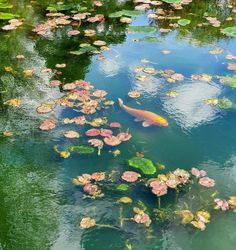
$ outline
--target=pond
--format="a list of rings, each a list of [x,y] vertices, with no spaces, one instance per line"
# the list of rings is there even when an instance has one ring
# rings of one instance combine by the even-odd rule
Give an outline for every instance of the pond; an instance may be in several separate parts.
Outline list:
[[[160,1],[138,0],[114,0],[88,1],[74,0],[61,2],[52,0],[31,1],[0,0],[0,200],[0,249],[33,250],[49,249],[56,250],[124,250],[144,250],[235,249],[236,239],[236,175],[236,18],[236,0],[166,0]]]

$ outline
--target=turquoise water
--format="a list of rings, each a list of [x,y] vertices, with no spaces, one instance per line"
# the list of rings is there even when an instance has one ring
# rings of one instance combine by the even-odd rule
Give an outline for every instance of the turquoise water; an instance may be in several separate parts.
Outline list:
[[[204,104],[204,100],[212,98],[227,98],[236,103],[236,94],[235,89],[221,83],[216,76],[233,75],[233,71],[227,70],[227,63],[231,62],[224,57],[229,53],[236,55],[236,39],[224,36],[217,28],[209,26],[196,27],[197,23],[204,22],[203,13],[209,12],[223,19],[229,16],[230,8],[217,6],[215,1],[194,1],[177,14],[183,17],[191,19],[191,24],[165,34],[159,32],[147,34],[158,39],[154,42],[136,41],[148,35],[143,33],[131,34],[125,31],[127,26],[110,19],[96,28],[100,31],[98,38],[106,41],[110,49],[101,53],[106,59],[102,61],[97,60],[98,55],[71,56],[68,52],[79,48],[79,44],[88,40],[80,36],[71,38],[67,36],[68,26],[59,29],[46,39],[31,32],[33,26],[44,19],[45,9],[49,1],[32,2],[28,1],[9,1],[15,5],[13,11],[17,11],[25,20],[23,26],[14,31],[0,33],[0,50],[1,54],[0,71],[0,131],[14,131],[14,137],[0,137],[0,241],[2,249],[37,249],[102,250],[109,249],[116,250],[127,249],[124,243],[128,240],[132,245],[132,249],[143,250],[161,249],[176,250],[203,249],[228,250],[235,249],[236,237],[235,225],[236,217],[234,213],[212,212],[213,219],[207,226],[206,231],[197,233],[185,226],[170,222],[162,223],[154,222],[151,232],[133,222],[126,222],[122,230],[106,228],[93,228],[84,231],[79,228],[79,222],[84,217],[94,217],[99,224],[119,225],[120,205],[115,201],[123,195],[116,191],[108,190],[106,197],[95,199],[82,199],[84,193],[72,184],[71,180],[78,175],[100,171],[110,172],[114,170],[121,172],[130,169],[126,161],[138,152],[144,152],[145,156],[166,166],[164,173],[179,167],[188,170],[194,167],[206,170],[209,176],[216,180],[216,189],[222,198],[236,194],[236,141],[235,132],[236,122],[235,109],[222,109]],[[114,107],[101,112],[97,116],[107,116],[110,121],[119,121],[124,129],[129,129],[133,139],[118,146],[122,154],[114,159],[109,147],[103,148],[101,156],[72,154],[68,159],[60,158],[53,148],[57,144],[63,150],[74,143],[63,137],[63,131],[70,129],[78,130],[82,136],[89,127],[59,124],[55,129],[49,132],[39,131],[38,126],[48,115],[39,115],[35,110],[40,104],[63,96],[62,89],[50,87],[49,82],[52,76],[40,73],[43,68],[54,68],[56,63],[66,63],[67,67],[62,70],[63,74],[59,79],[69,83],[80,78],[92,83],[96,89],[102,89],[108,92],[107,99],[115,101]],[[170,122],[167,128],[154,127],[144,128],[118,106],[116,98],[122,98],[128,106],[149,110],[165,117]],[[169,83],[159,75],[155,75],[144,81],[136,80],[134,67],[152,67],[158,70],[171,69],[184,75],[184,81]],[[131,196],[135,200],[142,200],[151,209],[155,207],[156,202],[154,196],[142,189],[133,188],[124,195]],[[97,12],[108,14],[120,9],[134,9],[130,1],[109,1]],[[67,117],[72,118],[79,114],[69,108],[57,107],[52,114],[60,121]],[[204,73],[214,76],[210,82],[191,81],[191,75]],[[132,25],[152,25],[146,14],[133,18]],[[171,204],[174,208],[185,201],[185,194],[178,201],[169,196],[163,199],[164,206]],[[11,98],[19,98],[23,103],[20,108],[13,108],[3,104]],[[131,89],[141,92],[141,98],[131,99],[127,94]],[[34,69],[35,74],[31,77],[23,77],[21,72],[25,69]],[[178,91],[179,95],[175,98],[166,97],[166,92],[170,90]],[[220,47],[225,49],[221,54],[211,55],[208,51]],[[235,25],[235,14],[231,14],[233,21],[224,21],[222,26]],[[25,54],[25,60],[19,62],[14,58],[18,54]],[[159,20],[156,24],[162,27],[168,27],[168,22]],[[126,217],[130,217],[132,205],[127,205]],[[75,143],[86,142],[87,137],[81,136]],[[8,66],[13,68],[13,72],[8,73],[3,69]],[[163,55],[162,50],[169,50],[171,54]],[[149,233],[155,237],[148,238]],[[91,23],[90,28],[97,26]]]

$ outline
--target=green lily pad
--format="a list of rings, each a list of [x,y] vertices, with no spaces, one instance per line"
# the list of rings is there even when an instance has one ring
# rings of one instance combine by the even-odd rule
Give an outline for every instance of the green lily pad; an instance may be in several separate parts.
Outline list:
[[[0,9],[9,9],[13,8],[13,5],[11,4],[4,3],[0,3]]]
[[[232,76],[233,77],[229,76],[220,76],[219,79],[220,77],[220,82],[233,88],[236,88],[236,75]]]
[[[236,37],[236,26],[230,26],[232,27],[228,27],[221,30],[221,32],[227,36],[234,37]]]
[[[181,0],[161,0],[166,3],[177,4],[181,3]]]
[[[79,10],[80,8],[81,7],[77,4],[67,3],[59,2],[56,4],[50,4],[47,8],[46,10],[51,12],[64,11],[75,10]]]
[[[119,11],[109,14],[109,17],[112,18],[118,18],[124,16],[133,17],[141,15],[145,13],[144,11],[134,10],[123,10]]]
[[[182,26],[185,26],[191,23],[191,20],[187,19],[180,19],[179,21],[178,19],[178,24]]]
[[[234,104],[233,103],[233,102],[226,98],[221,98],[223,99],[219,99],[218,104],[217,106],[221,109],[227,109],[232,108]]]
[[[128,162],[129,166],[130,166],[140,170],[145,174],[147,175],[151,175],[156,173],[156,168],[151,160],[144,158],[134,157],[130,159],[129,160]]]
[[[146,36],[140,39],[137,39],[134,41],[139,42],[146,42],[150,43],[161,42],[159,41],[161,40],[156,37],[148,36]]]
[[[129,187],[127,184],[121,184],[117,186],[116,189],[120,191],[127,191]]]
[[[10,13],[2,12],[0,12],[0,20],[7,20],[17,17],[19,17],[19,15]]]
[[[86,46],[81,48],[77,51],[71,51],[68,53],[75,55],[82,55],[88,53],[90,53],[96,50],[97,50],[97,48],[93,46]]]
[[[157,32],[157,28],[153,26],[132,26],[128,27],[127,31],[131,33],[152,33]]]
[[[72,146],[67,150],[81,154],[90,154],[94,153],[95,149],[94,151],[94,148],[85,146]]]

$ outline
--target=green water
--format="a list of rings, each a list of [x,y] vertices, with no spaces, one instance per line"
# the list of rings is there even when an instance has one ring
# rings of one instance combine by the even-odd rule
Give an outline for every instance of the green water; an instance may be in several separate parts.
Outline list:
[[[197,27],[198,23],[206,22],[203,16],[206,12],[222,21],[222,27],[235,25],[236,14],[229,14],[233,10],[226,7],[231,1],[214,1],[194,0],[182,10],[176,11],[176,15],[193,20],[190,24],[167,33],[135,34],[126,33],[127,26],[107,17],[105,23],[85,25],[86,28],[95,28],[99,31],[97,39],[106,41],[111,50],[102,52],[106,59],[102,61],[97,60],[98,55],[71,56],[68,52],[79,48],[79,44],[90,40],[80,35],[70,38],[66,35],[71,26],[58,29],[47,37],[40,37],[31,31],[36,24],[45,20],[46,6],[54,1],[12,1],[14,8],[9,11],[18,14],[25,19],[22,27],[10,32],[0,31],[0,131],[14,131],[15,135],[11,137],[0,136],[0,249],[29,250],[42,250],[46,249],[59,250],[109,250],[124,250],[127,239],[135,250],[188,250],[193,249],[212,250],[234,250],[236,242],[236,214],[232,212],[225,213],[221,212],[212,214],[213,219],[207,226],[206,231],[196,233],[185,226],[170,222],[162,224],[154,223],[152,234],[156,237],[150,238],[146,237],[148,233],[143,225],[127,222],[121,230],[105,228],[93,228],[84,231],[79,228],[80,219],[87,216],[93,217],[101,224],[119,225],[120,206],[115,202],[122,194],[110,190],[105,197],[94,200],[82,198],[83,194],[80,188],[75,188],[71,182],[72,178],[81,174],[102,171],[110,172],[114,170],[121,171],[130,170],[127,164],[127,159],[142,151],[149,158],[166,166],[166,172],[180,167],[189,170],[194,167],[206,170],[210,176],[216,180],[216,189],[223,198],[236,194],[236,109],[221,110],[212,106],[205,105],[203,101],[210,98],[227,98],[236,103],[236,90],[220,83],[216,76],[209,82],[191,80],[191,75],[205,73],[213,76],[222,75],[233,75],[233,71],[227,70],[227,62],[233,62],[226,59],[225,55],[229,53],[236,55],[236,39],[224,36],[218,28],[207,25]],[[63,131],[71,128],[79,131],[82,135],[88,126],[61,125],[49,132],[39,132],[38,125],[49,115],[39,115],[35,110],[40,104],[58,98],[63,94],[60,89],[50,87],[50,75],[40,73],[43,68],[54,68],[56,63],[66,63],[67,67],[62,70],[63,74],[59,79],[69,83],[80,78],[90,82],[97,88],[108,91],[108,99],[116,101],[114,107],[101,113],[112,121],[119,121],[124,129],[129,129],[133,139],[119,146],[122,155],[115,158],[105,147],[101,156],[73,155],[66,159],[60,158],[53,149],[54,145],[59,145],[62,149],[71,145],[71,141],[63,138]],[[165,128],[154,127],[144,128],[116,105],[118,97],[123,99],[126,104],[133,107],[150,110],[163,116],[169,120],[169,126]],[[132,69],[139,66],[160,69],[171,69],[186,76],[184,82],[168,83],[160,76],[153,76],[147,81],[138,81]],[[131,1],[112,1],[105,1],[104,6],[98,8],[97,13],[109,14],[122,9],[134,9]],[[134,188],[124,195],[144,201],[152,209],[155,205],[155,198],[150,193]],[[132,25],[152,25],[168,29],[169,21],[152,21],[144,15],[133,18]],[[59,121],[67,117],[72,118],[79,114],[71,109],[59,107],[54,110],[54,115]],[[3,103],[12,98],[19,98],[23,104],[20,108],[9,107]],[[177,201],[170,197],[163,200],[164,207],[170,204],[174,207],[185,201],[184,196]],[[142,94],[139,99],[131,99],[126,94],[132,90],[137,90]],[[32,77],[23,77],[21,72],[25,69],[33,69],[35,73]],[[208,51],[220,47],[226,50],[220,54],[211,56]],[[167,97],[165,93],[170,90],[175,90],[180,94],[175,98]],[[146,36],[156,37],[154,42],[136,41]],[[91,1],[76,1],[91,9]],[[26,60],[20,61],[15,59],[16,54],[23,54]],[[7,73],[3,67],[12,67],[13,72]],[[131,216],[131,206],[128,205],[127,216]],[[162,50],[169,50],[171,54],[163,55]],[[229,16],[233,16],[232,22],[224,20]],[[83,135],[78,142],[87,140]],[[0,27],[7,23],[1,20]]]

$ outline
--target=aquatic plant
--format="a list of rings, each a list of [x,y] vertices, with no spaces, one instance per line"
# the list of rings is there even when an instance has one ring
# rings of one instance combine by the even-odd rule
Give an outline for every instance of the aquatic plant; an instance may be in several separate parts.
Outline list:
[[[139,170],[143,173],[147,175],[151,175],[156,173],[156,168],[151,160],[145,158],[137,157],[132,157],[132,158],[128,160],[128,165]]]

